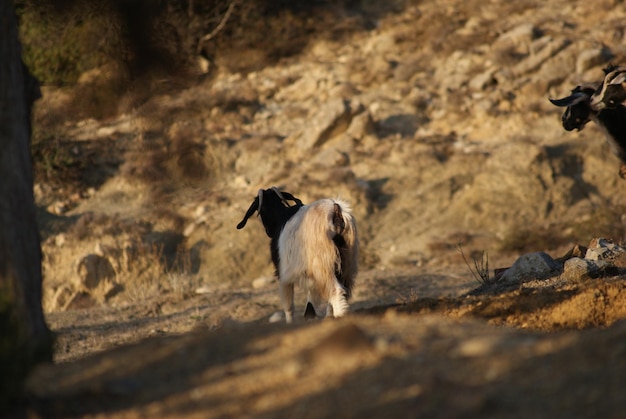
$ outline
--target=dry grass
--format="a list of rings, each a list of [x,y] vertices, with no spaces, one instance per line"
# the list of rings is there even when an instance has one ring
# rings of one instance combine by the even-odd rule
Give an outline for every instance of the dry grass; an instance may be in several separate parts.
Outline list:
[[[409,304],[414,303],[419,300],[419,294],[416,289],[411,288],[409,292],[408,296],[400,296],[396,299],[396,303],[399,304],[405,305]]]
[[[474,267],[471,266],[463,251],[462,246],[458,243],[457,248],[461,255],[466,265],[470,271],[473,277],[482,285],[489,285],[495,282],[495,277],[490,277],[489,270],[488,255],[485,251],[481,251],[480,258],[472,257]]]
[[[124,261],[117,275],[117,280],[124,288],[123,299],[133,303],[136,303],[158,297],[164,294],[170,294],[177,299],[181,299],[189,295],[198,285],[198,278],[191,271],[191,261],[189,252],[180,246],[174,255],[165,255],[164,250],[164,245],[154,244],[143,244],[125,248]]]

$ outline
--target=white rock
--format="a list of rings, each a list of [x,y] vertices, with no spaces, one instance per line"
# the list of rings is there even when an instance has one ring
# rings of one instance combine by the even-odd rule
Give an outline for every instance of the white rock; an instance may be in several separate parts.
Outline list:
[[[586,252],[585,259],[596,261],[611,259],[615,258],[617,254],[626,252],[626,248],[625,248],[614,243],[611,240],[603,238],[594,238],[590,243]]]
[[[585,259],[592,261],[598,261],[608,259],[612,257],[614,253],[611,249],[603,247],[593,249],[588,249],[585,255]]]
[[[263,288],[266,287],[270,285],[274,282],[274,278],[272,277],[259,277],[252,281],[252,287],[255,289]]]
[[[188,237],[192,234],[197,226],[198,225],[194,222],[192,222],[184,228],[183,232],[183,236]]]
[[[212,293],[214,290],[215,289],[209,286],[202,286],[195,289],[195,291],[196,294],[205,294]]]
[[[276,323],[284,320],[284,312],[280,311],[278,311],[274,313],[269,317],[269,322],[272,323]]]
[[[561,269],[560,264],[547,254],[543,252],[537,252],[524,255],[518,258],[512,266],[501,276],[501,282],[508,283],[520,283],[531,280],[547,278]]]
[[[66,237],[64,233],[60,233],[54,237],[54,243],[57,247],[61,247],[65,244],[66,240]]]

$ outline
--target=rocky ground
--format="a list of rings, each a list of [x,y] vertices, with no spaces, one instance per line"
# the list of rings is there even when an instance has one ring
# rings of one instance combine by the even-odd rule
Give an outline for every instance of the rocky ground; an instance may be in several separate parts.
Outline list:
[[[626,404],[622,387],[626,369],[626,313],[625,248],[619,245],[626,235],[624,181],[617,176],[618,161],[609,151],[600,129],[590,124],[580,133],[562,130],[559,110],[546,99],[565,96],[579,82],[599,79],[607,62],[626,62],[625,10],[620,1],[446,1],[412,2],[374,17],[357,9],[346,15],[337,31],[310,41],[302,53],[247,72],[232,72],[225,61],[194,86],[157,93],[139,103],[131,94],[121,99],[118,117],[75,120],[65,113],[73,92],[47,89],[36,110],[36,142],[33,149],[40,162],[35,190],[40,215],[44,256],[44,306],[50,326],[57,334],[55,365],[41,367],[31,376],[29,413],[34,416],[209,417],[246,416],[288,417],[371,416],[494,417],[619,417]],[[316,321],[289,326],[268,321],[280,309],[266,237],[259,222],[235,229],[258,189],[277,184],[307,202],[340,195],[354,206],[361,238],[361,269],[350,316],[337,321]],[[109,72],[104,68],[83,79],[78,89],[93,89]]]

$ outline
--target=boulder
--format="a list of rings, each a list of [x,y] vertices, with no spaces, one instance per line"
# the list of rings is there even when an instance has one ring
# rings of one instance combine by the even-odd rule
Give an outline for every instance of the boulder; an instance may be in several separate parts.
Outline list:
[[[580,282],[591,279],[605,276],[616,269],[610,263],[600,260],[594,261],[575,257],[565,261],[563,271],[561,278],[571,282]]]
[[[78,290],[90,291],[95,289],[104,279],[113,279],[115,276],[115,271],[109,260],[105,257],[95,254],[90,254],[85,256],[78,262],[75,280],[75,288]]]
[[[521,283],[532,280],[541,279],[545,279],[561,271],[561,265],[544,252],[537,252],[523,255],[516,260],[512,267],[502,274],[499,282],[508,283]]]

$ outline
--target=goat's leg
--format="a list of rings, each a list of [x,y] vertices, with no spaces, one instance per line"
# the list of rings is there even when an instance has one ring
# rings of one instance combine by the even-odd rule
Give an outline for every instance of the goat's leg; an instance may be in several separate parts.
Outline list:
[[[293,323],[294,307],[294,283],[285,283],[280,280],[279,285],[281,302],[285,313],[285,318],[287,323]]]
[[[332,313],[333,317],[341,317],[347,313],[349,308],[346,297],[345,290],[337,283],[328,301],[329,305],[327,311],[328,316],[332,307]]]

